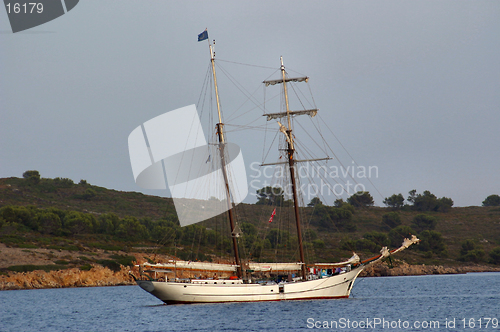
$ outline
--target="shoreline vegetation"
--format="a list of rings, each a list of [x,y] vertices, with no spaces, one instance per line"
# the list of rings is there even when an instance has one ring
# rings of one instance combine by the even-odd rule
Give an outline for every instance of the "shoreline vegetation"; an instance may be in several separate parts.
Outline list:
[[[135,192],[122,192],[92,185],[83,180],[77,184],[66,178],[41,178],[37,171],[26,171],[21,178],[0,178],[0,290],[123,285],[135,284],[129,270],[138,276],[135,264],[161,262],[174,257],[182,260],[215,262],[232,260],[231,235],[224,216],[212,218],[195,225],[180,227],[171,198],[151,196]],[[299,210],[307,224],[302,236],[308,262],[335,262],[347,260],[355,252],[363,259],[376,255],[382,247],[397,248],[405,237],[415,234],[422,241],[396,257],[365,269],[360,276],[397,276],[500,271],[500,195],[491,195],[482,202],[483,206],[453,207],[452,198],[438,198],[427,190],[420,194],[411,189],[406,200],[402,194],[395,194],[383,200],[386,207],[373,206],[373,197],[367,192],[354,194],[345,201],[337,199],[331,207],[316,197]],[[291,218],[293,210],[282,191],[267,187],[257,190],[257,202],[253,204],[240,204],[235,208],[241,230],[239,245],[246,258],[258,262],[280,261],[296,261],[296,234],[294,230],[281,225]],[[276,216],[271,225],[268,221],[275,206]]]

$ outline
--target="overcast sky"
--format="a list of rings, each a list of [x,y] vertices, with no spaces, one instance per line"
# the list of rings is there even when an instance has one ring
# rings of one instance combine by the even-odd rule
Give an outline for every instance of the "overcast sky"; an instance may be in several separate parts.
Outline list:
[[[208,44],[197,42],[197,35],[207,28],[211,39],[215,38],[217,57],[225,60],[278,68],[280,55],[284,57],[287,68],[309,76],[311,89],[322,117],[359,165],[379,167],[378,177],[371,180],[383,197],[368,182],[366,186],[380,206],[384,197],[414,189],[452,198],[457,206],[479,205],[489,194],[500,194],[500,155],[499,141],[500,105],[500,1],[242,1],[82,0],[73,10],[55,20],[23,32],[12,34],[5,9],[0,9],[0,177],[21,177],[25,170],[38,170],[43,178],[65,177],[112,189],[153,193],[140,188],[134,183],[126,140],[132,130],[149,119],[175,109],[197,103],[209,61]],[[262,149],[255,133],[255,141],[246,131],[241,146],[247,165],[262,159]],[[270,72],[238,67],[234,76],[255,88]],[[224,82],[221,76],[221,97],[224,106],[239,105],[244,101],[223,93]],[[257,109],[256,118],[263,113]]]

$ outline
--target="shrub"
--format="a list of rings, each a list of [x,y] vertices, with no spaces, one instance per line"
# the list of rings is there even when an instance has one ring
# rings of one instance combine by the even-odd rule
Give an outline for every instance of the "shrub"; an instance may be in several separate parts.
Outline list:
[[[23,176],[27,183],[31,185],[35,185],[39,183],[41,178],[39,172],[35,170],[27,170],[29,171],[25,171],[22,176]]]
[[[498,195],[491,195],[487,197],[482,203],[483,206],[500,206],[500,196]]]
[[[15,265],[7,268],[8,270],[16,272],[29,272],[37,270],[42,270],[46,272],[50,272],[51,271],[67,269],[67,267],[62,265]]]
[[[80,270],[84,271],[88,271],[91,270],[92,266],[91,264],[85,264],[81,266],[80,265]]]
[[[412,224],[416,229],[421,231],[426,230],[431,230],[435,229],[437,222],[436,218],[432,216],[424,214],[418,214],[420,215],[415,216],[412,222]]]
[[[383,202],[385,205],[391,208],[398,209],[402,208],[404,205],[404,198],[402,194],[401,193],[399,194],[393,194],[393,195],[389,197],[384,199]]]
[[[413,229],[408,226],[400,225],[393,229],[389,232],[389,239],[391,246],[397,247],[401,246],[402,242],[405,238],[411,238],[411,235],[415,235],[416,233]]]
[[[483,261],[486,255],[483,249],[482,248],[478,248],[473,240],[468,239],[463,242],[462,243],[461,247],[459,260],[464,261],[470,261],[476,263]]]
[[[325,242],[320,239],[316,239],[312,241],[312,243],[314,247],[314,248],[319,249],[325,248]]]
[[[401,225],[401,218],[399,213],[397,212],[390,212],[383,215],[382,218],[383,223],[390,227],[391,229]]]
[[[418,250],[426,252],[430,251],[441,256],[446,256],[446,246],[442,237],[441,233],[431,230],[425,230],[419,234],[420,242],[419,246],[417,246]]]
[[[347,201],[350,204],[355,207],[368,207],[373,205],[374,203],[373,197],[366,191],[359,191],[348,198]]]
[[[491,250],[489,254],[490,258],[490,263],[495,264],[500,264],[500,247],[497,247],[492,250]]]

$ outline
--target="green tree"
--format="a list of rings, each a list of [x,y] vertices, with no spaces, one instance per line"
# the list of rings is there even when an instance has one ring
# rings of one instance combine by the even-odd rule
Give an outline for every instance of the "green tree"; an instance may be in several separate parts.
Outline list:
[[[452,199],[451,198],[443,197],[437,200],[437,211],[442,212],[447,212],[450,210],[454,203]]]
[[[334,202],[334,206],[337,207],[341,207],[345,204],[347,203],[345,202],[344,202],[342,198],[338,198],[340,199],[336,199]]]
[[[315,249],[323,249],[325,248],[325,244],[323,240],[319,239],[316,239],[312,241],[312,243]]]
[[[266,237],[266,239],[270,241],[272,248],[277,248],[279,244],[280,245],[287,244],[289,240],[289,234],[287,231],[283,231],[278,229],[270,229]]]
[[[371,231],[373,232],[366,233],[362,236],[366,239],[371,241],[375,243],[378,247],[387,246],[390,244],[389,238],[388,238],[387,234],[381,232]]]
[[[284,196],[284,192],[282,188],[278,187],[272,187],[268,186],[257,190],[258,202],[255,204],[260,205],[266,205],[283,206],[285,201]]]
[[[257,240],[257,228],[252,224],[247,222],[243,222],[240,224],[243,236],[242,237],[242,241],[246,248],[252,248],[254,244]]]
[[[36,185],[37,184],[39,183],[41,178],[39,172],[36,170],[28,170],[23,173],[23,178],[26,179],[27,183]]]
[[[483,261],[486,255],[483,249],[482,248],[478,248],[473,240],[469,239],[463,241],[461,245],[459,260],[464,261],[470,261],[476,263]]]
[[[383,215],[382,218],[383,223],[392,229],[400,225],[401,225],[401,218],[399,213],[397,212],[390,212]]]
[[[416,230],[420,231],[427,230],[431,230],[435,229],[437,222],[436,218],[432,216],[424,214],[419,214],[413,218],[412,225],[414,226]]]
[[[97,195],[96,191],[91,188],[86,188],[84,193],[80,196],[80,198],[87,201],[92,199]]]
[[[489,254],[490,258],[490,263],[499,265],[500,263],[500,247],[495,247],[497,248],[492,249]]]
[[[42,211],[38,216],[38,221],[39,227],[41,232],[45,234],[55,234],[59,231],[60,231],[62,227],[62,223],[60,217],[56,213],[47,211]]]
[[[54,186],[62,188],[71,188],[74,184],[73,180],[72,180],[68,178],[63,178],[57,177],[52,180]]]
[[[310,229],[306,229],[304,233],[304,239],[311,241],[317,239],[318,237],[317,233],[314,230]]]
[[[353,222],[352,219],[354,208],[349,204],[344,204],[344,207],[331,207],[322,205],[315,208],[312,219],[312,223],[322,228],[327,230],[332,229],[336,229],[340,231],[345,231],[352,232],[356,230],[356,226]]]
[[[423,194],[418,194],[415,198],[413,204],[413,209],[417,211],[435,211],[437,208],[437,197],[429,191],[424,191]]]
[[[75,211],[71,211],[66,214],[65,218],[63,221],[63,227],[70,231],[71,234],[88,234],[93,233],[94,229],[94,225],[97,225],[97,221],[93,215],[82,213]]]
[[[483,206],[500,206],[500,196],[495,194],[487,197],[482,203]]]
[[[416,233],[411,227],[403,225],[401,225],[396,227],[389,232],[389,238],[391,246],[397,247],[401,246],[402,242],[405,238],[411,238],[411,235],[415,235]]]
[[[321,201],[318,197],[315,197],[311,199],[310,203],[307,204],[308,207],[314,207],[318,205],[323,205]]]
[[[127,217],[123,218],[115,231],[116,235],[124,240],[128,241],[137,240],[143,240],[148,238],[149,236],[146,226],[142,224],[134,217]]]
[[[433,194],[429,191],[425,191],[421,194],[417,194],[415,189],[409,192],[409,196],[407,199],[408,202],[412,203],[411,208],[416,211],[434,211],[447,212],[450,210],[454,203],[451,198],[443,197],[439,199]]]
[[[379,252],[381,247],[371,240],[367,239],[363,238],[365,239],[359,239],[355,241],[355,246],[356,250],[361,250],[359,251],[366,250],[367,250],[373,253],[375,253]]]
[[[404,198],[402,194],[400,193],[398,194],[394,194],[391,196],[384,199],[383,202],[385,205],[391,208],[398,209],[402,208],[404,205]]]
[[[416,249],[421,251],[430,252],[434,253],[440,256],[446,256],[446,246],[442,237],[441,233],[431,230],[425,230],[419,234],[420,242]]]
[[[39,231],[39,224],[37,216],[37,208],[33,206],[5,206],[0,209],[0,215],[4,220],[5,222],[12,223],[16,223],[24,226],[30,229],[35,231]]]
[[[358,191],[358,192],[349,197],[347,200],[348,203],[355,207],[368,207],[373,205],[374,203],[373,197],[366,191]]]
[[[112,213],[107,213],[99,215],[97,222],[97,227],[96,232],[101,234],[105,234],[112,235],[115,233],[115,229],[116,229],[120,222],[119,218],[116,214]]]

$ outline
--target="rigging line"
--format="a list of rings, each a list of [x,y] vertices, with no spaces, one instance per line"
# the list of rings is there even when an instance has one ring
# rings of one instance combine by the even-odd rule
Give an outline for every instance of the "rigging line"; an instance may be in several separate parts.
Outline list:
[[[219,58],[216,60],[220,61],[230,63],[241,65],[249,66],[254,67],[256,67],[268,69],[276,69],[276,67],[270,67],[258,65],[249,64],[238,62],[231,61],[227,60],[224,60]]]
[[[306,76],[306,77],[308,76],[304,74],[296,71],[292,69],[291,70],[288,66],[287,68],[287,72],[289,70],[296,73],[297,74],[304,76]]]
[[[294,88],[294,92],[297,94],[300,93],[305,101],[309,104],[311,108],[317,108],[315,104],[313,100],[312,104],[311,102],[308,98],[300,88],[297,88],[298,93],[297,93]],[[296,97],[300,99],[298,100],[301,100],[298,96]],[[309,83],[305,83],[308,84],[309,86]]]
[[[314,123],[314,120],[312,119],[309,120],[312,122],[314,127],[318,129],[318,133],[319,132],[322,139],[324,150],[325,151],[327,151],[327,146],[326,141],[322,135],[321,133],[321,129],[320,124],[318,119],[316,119],[317,124],[318,126],[316,127]]]
[[[316,141],[303,126],[300,122],[297,121],[297,123],[304,131],[309,137],[316,145],[320,150],[328,156],[328,152],[321,147]]]
[[[307,85],[310,92],[311,98],[312,99],[314,108],[317,108],[316,105],[314,97],[312,93],[311,87],[310,86],[308,82]]]
[[[264,141],[263,143],[262,150],[262,163],[264,162],[265,146],[266,146],[267,136],[268,125],[268,121],[265,121]],[[264,85],[263,89],[264,99],[263,103],[264,107],[264,111],[265,110],[266,96],[266,89]]]
[[[233,76],[229,74],[230,73],[224,69],[226,68],[224,68],[218,64],[218,68],[220,69],[222,73],[226,75],[226,76],[247,98],[247,99],[241,106],[236,109],[236,111],[240,109],[248,100],[252,101],[257,107],[260,107],[261,103],[259,103],[257,99],[253,95],[257,92],[258,88],[251,94],[240,84],[239,84]]]
[[[295,88],[295,84],[289,84],[289,85],[293,91],[299,102],[304,110],[307,108],[304,105],[304,104],[298,94]]]
[[[242,125],[230,124],[226,124],[227,127],[234,127],[236,131],[236,129],[244,129],[261,130],[261,131],[265,130],[265,127],[261,125],[259,126]]]
[[[239,115],[235,117],[229,116],[231,117],[227,120],[233,121],[246,114],[253,111],[258,108],[260,108],[263,112],[263,116],[265,113],[265,102],[263,102],[255,107],[247,111],[246,111]],[[274,99],[280,95],[280,93],[277,93],[274,97],[270,98],[269,101]],[[235,114],[234,112],[233,114]],[[254,120],[253,122],[255,122]]]
[[[210,73],[210,64],[207,68],[207,70],[200,94],[197,105],[199,105],[201,100],[202,96],[204,97],[203,100],[205,100],[208,88],[208,85]],[[203,113],[203,108],[200,112],[200,117],[201,117]]]
[[[247,126],[256,122],[260,120],[261,119],[257,118],[256,119],[248,123],[247,122]],[[231,126],[237,126],[235,125],[228,125]],[[239,116],[233,119],[233,120],[239,117]],[[257,127],[252,127],[255,128],[259,128]],[[243,113],[241,116],[244,115]],[[244,128],[244,125],[243,126]]]
[[[204,110],[204,105],[206,104],[207,96],[208,94],[208,100],[209,98],[211,103],[212,99],[211,90],[210,77],[210,73],[211,75],[210,68],[212,66],[208,66],[208,67],[204,84],[204,88],[205,92],[203,98],[202,104],[201,105],[200,118],[204,117],[203,116]],[[211,128],[213,121],[213,116],[212,107],[210,103],[209,106],[209,117],[208,115],[209,128]],[[209,141],[209,136],[210,130],[206,130],[206,140]],[[198,101],[198,105],[200,105],[200,101]],[[209,90],[210,88],[210,92],[209,94]]]
[[[279,133],[281,132],[277,131],[276,130],[273,140],[270,145],[267,153],[264,157],[262,161],[262,164],[264,164],[264,162],[267,158],[271,150],[272,146],[276,140],[277,137],[279,137]]]
[[[341,160],[337,156],[331,147],[328,144],[326,145],[330,151],[336,159],[343,169],[347,170],[348,168],[345,167]],[[350,157],[350,155],[343,145],[342,144],[331,130],[327,125],[325,121],[320,117],[325,125],[329,130],[332,134],[337,140],[348,154]],[[358,183],[349,172],[346,172],[353,181],[354,181],[357,185]],[[323,139],[326,143],[326,141],[323,135],[320,132],[320,135]],[[352,158],[353,162],[355,161]],[[357,165],[358,167],[360,166],[358,165]]]
[[[321,180],[328,184],[330,184],[330,180],[325,177],[327,173],[326,168],[323,176],[322,173],[319,169],[323,169],[321,166],[316,169],[318,169],[317,173]],[[341,183],[334,178],[332,178],[334,182],[341,186],[342,189],[345,190],[345,188],[344,186],[348,184],[344,182]],[[330,185],[328,185],[327,188],[338,198],[340,198],[340,196],[334,191]],[[317,161],[314,162],[319,165],[319,162]],[[324,197],[323,197],[324,199],[326,198]]]
[[[358,168],[360,167],[344,146],[333,132],[328,126],[321,116],[320,117],[321,119],[326,126],[327,128],[332,134],[348,155]],[[385,198],[384,197],[378,189],[373,183],[368,176],[367,179],[373,187],[377,191],[381,198]],[[354,178],[353,180],[355,181]]]

